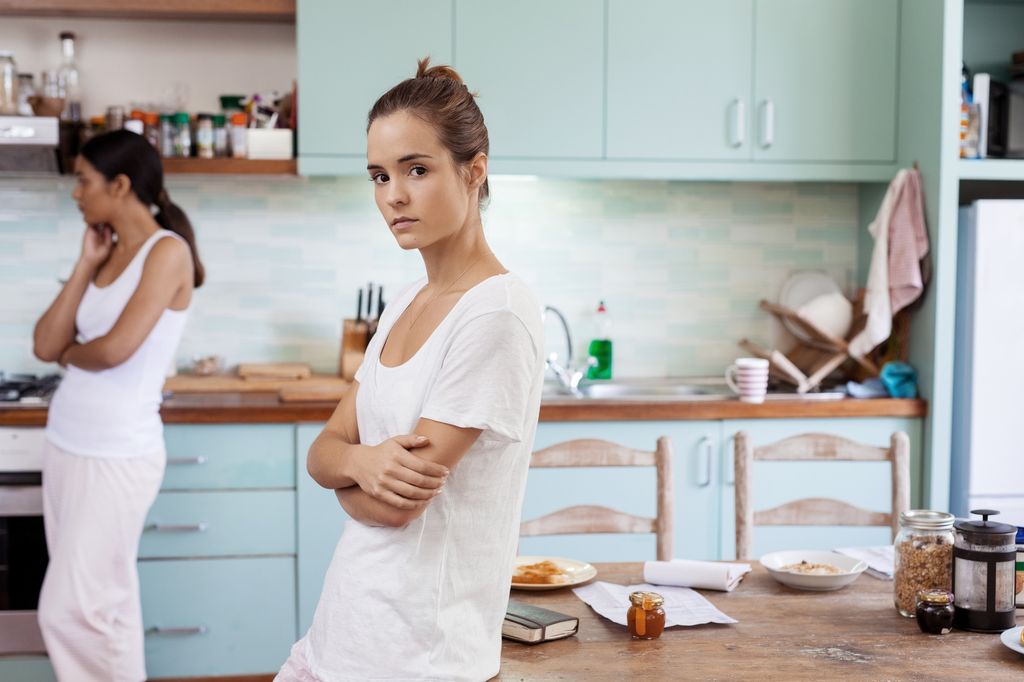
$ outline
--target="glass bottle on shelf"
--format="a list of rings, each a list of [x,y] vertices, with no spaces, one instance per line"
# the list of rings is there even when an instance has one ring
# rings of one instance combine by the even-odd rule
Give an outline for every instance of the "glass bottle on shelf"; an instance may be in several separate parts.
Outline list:
[[[57,74],[58,85],[61,96],[65,98],[64,108],[61,114],[61,120],[76,122],[81,122],[81,93],[79,73],[75,57],[75,35],[71,32],[62,32],[60,36],[62,52],[62,62]]]

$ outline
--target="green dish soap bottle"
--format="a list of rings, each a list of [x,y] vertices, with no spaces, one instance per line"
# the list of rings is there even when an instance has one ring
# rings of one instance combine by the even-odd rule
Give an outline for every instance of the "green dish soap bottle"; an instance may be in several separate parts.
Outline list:
[[[587,368],[587,379],[612,379],[612,369],[613,347],[611,336],[611,318],[602,299],[597,309],[597,324],[598,336],[590,342],[588,350],[590,356],[596,359],[597,363]]]

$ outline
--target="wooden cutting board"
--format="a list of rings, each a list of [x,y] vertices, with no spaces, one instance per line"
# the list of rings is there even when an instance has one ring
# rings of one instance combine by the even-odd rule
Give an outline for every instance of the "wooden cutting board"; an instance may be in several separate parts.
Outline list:
[[[313,386],[305,386],[305,381],[295,382],[291,385],[281,388],[278,395],[281,402],[327,402],[338,403],[349,389],[350,383],[339,379],[337,384]]]
[[[243,393],[266,392],[277,393],[286,387],[306,389],[332,389],[336,391],[350,384],[335,375],[314,375],[306,379],[262,379],[256,378],[246,379],[233,375],[200,376],[181,374],[167,379],[163,389],[177,393],[230,393],[239,392]]]
[[[310,365],[306,363],[243,363],[238,366],[238,376],[248,380],[255,379],[306,379],[312,377],[312,371]]]

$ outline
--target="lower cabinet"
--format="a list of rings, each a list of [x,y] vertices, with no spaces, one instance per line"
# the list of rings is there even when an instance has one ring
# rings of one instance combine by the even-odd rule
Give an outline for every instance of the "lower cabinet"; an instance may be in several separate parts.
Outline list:
[[[150,677],[217,675],[276,672],[283,664],[296,637],[295,558],[281,557],[207,559],[144,560],[139,563],[147,671]]]

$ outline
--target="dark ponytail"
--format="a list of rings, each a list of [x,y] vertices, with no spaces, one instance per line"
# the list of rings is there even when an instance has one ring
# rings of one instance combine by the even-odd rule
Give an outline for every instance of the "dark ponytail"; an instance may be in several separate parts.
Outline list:
[[[184,211],[171,201],[164,186],[162,163],[156,150],[141,136],[126,130],[118,130],[91,138],[81,149],[80,154],[110,182],[120,175],[124,175],[129,179],[133,193],[147,207],[156,206],[158,210],[154,218],[163,228],[176,233],[186,241],[192,254],[194,269],[194,287],[200,287],[205,279],[205,270],[200,260],[193,228]]]

